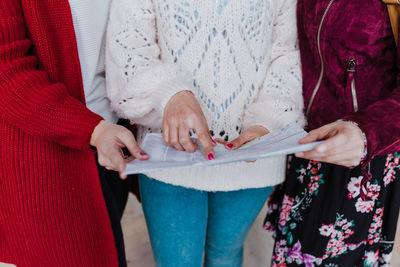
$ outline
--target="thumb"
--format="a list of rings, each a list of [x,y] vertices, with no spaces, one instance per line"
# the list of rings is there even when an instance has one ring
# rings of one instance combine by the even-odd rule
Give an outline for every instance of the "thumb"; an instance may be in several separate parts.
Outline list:
[[[133,156],[137,159],[142,160],[147,160],[149,157],[149,155],[143,151],[139,145],[137,143],[133,135],[130,131],[126,130],[124,133],[120,134],[119,138],[120,140],[123,144],[128,149],[132,156]]]
[[[245,144],[253,139],[251,134],[250,131],[245,131],[238,137],[229,143],[226,144],[225,147],[230,150],[234,150],[239,148]]]
[[[127,177],[126,173],[125,175],[126,166],[126,162],[122,161],[118,167],[118,171],[121,179],[126,179]]]
[[[126,168],[126,164],[122,155],[119,150],[115,147],[110,151],[108,152],[108,156],[110,161],[114,167],[112,168],[120,174],[120,178],[122,179],[126,179],[126,174],[124,174],[124,172]]]
[[[306,136],[299,140],[299,144],[303,144],[310,143],[324,139],[330,135],[332,130],[332,128],[329,124],[311,131]]]

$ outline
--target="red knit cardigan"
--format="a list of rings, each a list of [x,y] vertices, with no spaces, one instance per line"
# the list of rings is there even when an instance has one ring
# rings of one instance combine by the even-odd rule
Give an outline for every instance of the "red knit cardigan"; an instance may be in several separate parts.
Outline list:
[[[116,249],[98,175],[94,154],[89,148],[89,142],[92,131],[102,118],[88,110],[85,105],[79,60],[70,8],[67,0],[0,0],[0,167],[0,261],[15,264],[20,267],[27,266],[118,266]]]

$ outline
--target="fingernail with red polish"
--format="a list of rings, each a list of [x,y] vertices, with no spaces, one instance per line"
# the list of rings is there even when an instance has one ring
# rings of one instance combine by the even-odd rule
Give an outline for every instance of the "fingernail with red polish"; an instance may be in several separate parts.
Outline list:
[[[215,140],[211,138],[211,141],[216,145],[217,144]]]
[[[231,149],[235,146],[231,143],[228,143],[226,146],[230,149]]]
[[[211,153],[208,154],[208,159],[210,160],[214,160],[215,158],[213,154]]]
[[[145,156],[149,155],[145,152],[143,151],[139,153],[141,154],[139,155],[144,156]]]

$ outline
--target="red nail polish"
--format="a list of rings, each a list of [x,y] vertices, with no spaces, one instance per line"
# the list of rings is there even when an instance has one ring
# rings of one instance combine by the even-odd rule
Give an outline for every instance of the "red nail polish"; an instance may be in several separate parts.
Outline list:
[[[230,149],[231,149],[235,146],[231,143],[228,143],[226,146]]]
[[[143,156],[147,156],[147,153],[142,151],[141,153],[140,151],[140,155]]]
[[[213,154],[211,153],[209,154],[208,155],[208,159],[210,160],[214,160],[215,158]]]
[[[215,140],[211,138],[211,141],[215,144],[217,144]]]

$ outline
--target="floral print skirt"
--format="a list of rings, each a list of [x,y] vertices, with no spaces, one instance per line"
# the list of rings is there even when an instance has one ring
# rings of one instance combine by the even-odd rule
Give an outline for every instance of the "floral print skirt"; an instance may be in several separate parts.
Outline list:
[[[268,214],[265,223],[265,230],[275,231],[275,244],[272,261],[272,266],[320,266],[328,267],[377,266],[389,266],[393,248],[400,203],[400,152],[391,155],[375,157],[363,173],[361,166],[351,169],[336,165],[311,161],[293,157],[291,161],[287,179],[283,184],[278,186],[270,197]],[[362,179],[369,176],[370,180]]]

